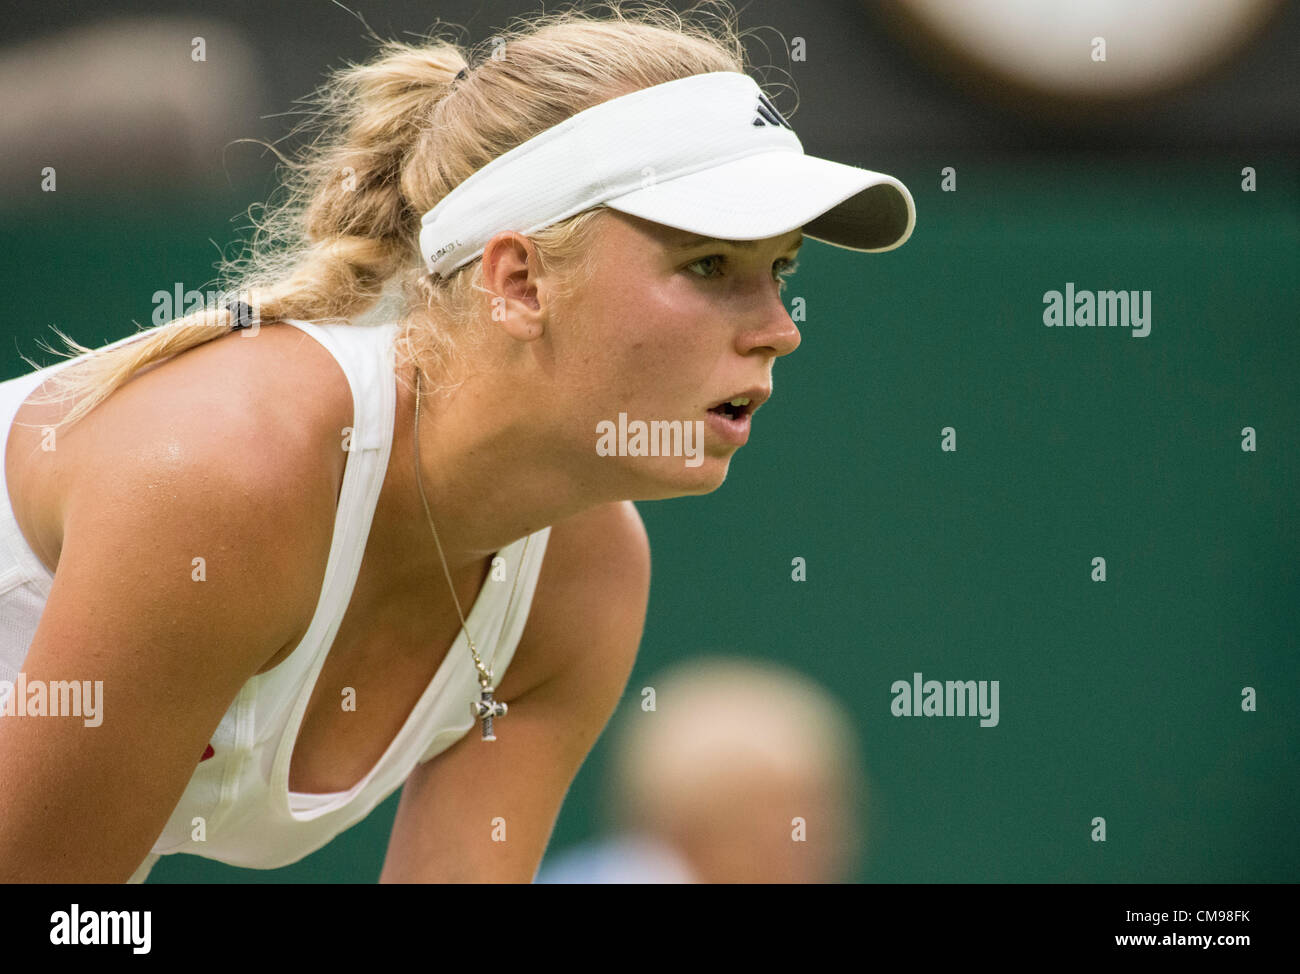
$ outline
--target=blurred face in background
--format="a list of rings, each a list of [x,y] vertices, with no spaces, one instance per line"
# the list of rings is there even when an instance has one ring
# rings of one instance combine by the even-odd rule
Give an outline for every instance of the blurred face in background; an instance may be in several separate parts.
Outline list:
[[[833,883],[853,881],[859,844],[858,827],[848,813],[839,785],[815,772],[797,773],[750,767],[740,768],[713,781],[708,789],[679,799],[674,820],[665,824],[663,838],[686,859],[700,883]]]
[[[616,738],[616,773],[612,779],[615,817],[621,827],[667,844],[698,883],[830,883],[854,881],[866,833],[862,820],[867,786],[861,757],[854,743],[856,729],[847,711],[821,687],[794,671],[737,660],[707,658],[676,667],[651,681],[658,691],[654,713],[633,712],[624,718]]]

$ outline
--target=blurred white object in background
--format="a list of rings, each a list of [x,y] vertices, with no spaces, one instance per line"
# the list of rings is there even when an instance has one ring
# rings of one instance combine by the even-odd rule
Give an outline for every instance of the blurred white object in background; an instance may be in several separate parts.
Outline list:
[[[0,181],[5,199],[39,194],[42,168],[55,168],[58,191],[183,186],[189,181],[224,182],[230,162],[226,147],[235,139],[256,134],[261,91],[261,67],[251,46],[236,29],[222,21],[196,17],[119,18],[67,30],[0,50],[0,91],[4,92],[4,109],[0,116]]]
[[[1282,8],[1284,0],[888,0],[883,8],[902,35],[931,48],[931,63],[938,68],[1010,84],[1057,99],[1118,100],[1146,96],[1187,84],[1243,51]],[[1094,38],[1105,39],[1105,62],[1093,60]],[[943,64],[949,54],[957,63]]]
[[[650,836],[627,834],[614,838],[581,844],[547,860],[535,880],[540,884],[691,884],[699,881],[686,862],[673,847]]]

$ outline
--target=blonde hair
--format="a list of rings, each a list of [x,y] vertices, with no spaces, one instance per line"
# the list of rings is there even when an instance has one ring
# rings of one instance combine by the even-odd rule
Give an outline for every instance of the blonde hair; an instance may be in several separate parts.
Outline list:
[[[478,345],[487,334],[483,309],[481,259],[467,264],[445,280],[427,273],[417,246],[421,216],[476,170],[510,149],[587,108],[629,92],[700,73],[746,70],[745,54],[734,11],[725,0],[701,3],[705,19],[696,23],[657,3],[631,13],[614,0],[603,17],[578,8],[518,19],[475,51],[429,34],[416,44],[386,40],[371,61],[337,70],[314,95],[316,109],[296,131],[319,128],[319,134],[285,164],[284,199],[269,208],[246,255],[220,264],[221,292],[248,301],[261,324],[280,319],[347,321],[371,308],[391,288],[399,299],[397,344],[406,361],[430,362],[436,382],[449,382],[462,349]],[[224,308],[206,308],[156,327],[115,349],[92,351],[54,329],[72,350],[54,355],[86,355],[85,360],[54,374],[47,402],[72,396],[80,400],[57,425],[72,425],[145,367],[230,332],[234,313]],[[589,243],[601,205],[530,235],[543,267],[556,273],[558,296],[572,293],[590,273],[593,257]]]

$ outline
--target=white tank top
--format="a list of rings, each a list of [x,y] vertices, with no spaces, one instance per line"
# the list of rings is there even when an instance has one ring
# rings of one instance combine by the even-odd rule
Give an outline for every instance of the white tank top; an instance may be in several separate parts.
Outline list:
[[[315,339],[334,356],[347,376],[354,402],[354,427],[321,594],[308,630],[293,651],[274,668],[247,681],[222,718],[166,826],[129,882],[143,882],[160,855],[183,852],[247,868],[278,868],[314,852],[367,815],[402,784],[413,769],[454,744],[475,725],[469,704],[478,697],[477,675],[463,630],[387,751],[365,777],[348,791],[318,796],[289,792],[288,779],[293,746],[313,689],[352,595],[390,456],[396,406],[393,338],[398,326],[318,325],[286,320]],[[4,480],[3,451],[16,412],[28,395],[68,361],[0,383],[0,680],[16,683],[54,579],[24,539],[16,522]],[[492,660],[498,681],[506,671],[524,629],[550,533],[548,526],[501,549],[505,578],[485,582],[465,621],[483,655]],[[519,585],[508,617],[504,611],[518,573]],[[205,838],[193,840],[201,818]],[[130,336],[107,347],[116,347],[139,336]]]

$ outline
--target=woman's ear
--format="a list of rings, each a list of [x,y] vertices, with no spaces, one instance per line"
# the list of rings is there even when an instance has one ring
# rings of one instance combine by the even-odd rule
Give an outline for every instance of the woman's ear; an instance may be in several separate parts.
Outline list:
[[[541,297],[545,293],[539,256],[532,241],[516,231],[504,231],[495,235],[486,245],[482,257],[484,287],[479,289],[491,295],[490,320],[511,337],[520,341],[532,341],[544,335],[547,310]]]

